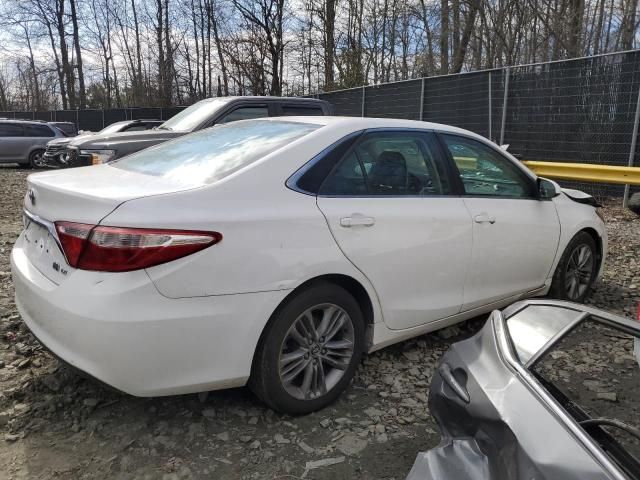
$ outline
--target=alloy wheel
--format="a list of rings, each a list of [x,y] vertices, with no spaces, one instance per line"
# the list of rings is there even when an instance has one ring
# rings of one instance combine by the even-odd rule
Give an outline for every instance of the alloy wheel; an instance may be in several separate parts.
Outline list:
[[[308,400],[321,397],[331,390],[340,380],[349,366],[354,354],[354,328],[352,320],[345,310],[335,304],[320,304],[306,310],[296,318],[285,336],[280,349],[279,362],[279,376],[285,390],[293,397],[302,400]]]
[[[46,166],[46,164],[44,160],[44,153],[42,152],[37,152],[33,154],[32,158],[32,162],[34,167],[41,168]]]
[[[580,299],[589,287],[593,273],[594,258],[592,250],[587,244],[581,244],[576,247],[571,254],[567,266],[565,274],[565,286],[567,297],[571,300]]]

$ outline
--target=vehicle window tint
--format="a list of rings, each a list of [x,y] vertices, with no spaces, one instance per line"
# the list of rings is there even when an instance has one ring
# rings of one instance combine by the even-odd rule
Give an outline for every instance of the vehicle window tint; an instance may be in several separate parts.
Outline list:
[[[228,123],[235,121],[242,120],[259,118],[268,117],[268,107],[264,106],[257,106],[253,107],[240,107],[234,110],[226,115],[221,119],[216,122],[217,124]]]
[[[0,123],[0,137],[10,137],[23,136],[23,129],[22,125],[18,124],[8,123]]]
[[[319,107],[299,106],[291,105],[282,105],[282,116],[319,116],[323,115],[323,110]]]
[[[634,336],[591,319],[581,323],[564,337],[537,362],[532,371],[546,388],[613,460],[626,470],[635,468],[640,470],[640,439],[624,429],[626,425],[636,430],[640,428],[640,366],[634,352]],[[594,421],[607,421],[621,422],[619,427],[593,425]]]
[[[51,137],[55,136],[55,135],[51,128],[45,125],[28,125],[30,124],[24,126],[25,130],[25,136],[32,137]]]
[[[150,128],[145,124],[133,124],[122,131],[129,132],[138,131],[142,131]]]
[[[455,135],[442,135],[446,145],[459,171],[464,188],[466,194],[477,196],[499,196],[521,198],[529,198],[533,196],[532,183],[511,161],[492,148],[478,141]]]
[[[427,133],[417,132],[376,132],[365,135],[327,178],[320,191],[324,195],[375,195],[408,196],[441,195],[451,193],[447,176],[438,158],[434,144]],[[367,190],[363,192],[363,182]]]
[[[167,178],[185,185],[194,186],[209,184],[221,179],[308,134],[322,126],[315,124],[281,121],[254,120],[209,128],[135,153],[110,163],[111,166],[140,173]]]

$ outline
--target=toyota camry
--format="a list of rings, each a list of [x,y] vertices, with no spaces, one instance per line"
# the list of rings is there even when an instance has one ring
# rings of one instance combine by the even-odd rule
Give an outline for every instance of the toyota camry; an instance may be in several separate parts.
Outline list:
[[[299,414],[319,409],[333,401],[350,382],[364,353],[467,319],[526,297],[545,295],[576,301],[584,300],[602,270],[607,244],[605,229],[592,197],[574,190],[564,190],[552,181],[538,178],[507,152],[482,137],[458,128],[423,122],[367,118],[291,117],[242,121],[205,130],[136,153],[105,165],[30,175],[24,206],[24,227],[11,256],[17,306],[25,322],[38,339],[65,362],[122,391],[139,396],[169,395],[248,385],[266,404],[280,411]]]

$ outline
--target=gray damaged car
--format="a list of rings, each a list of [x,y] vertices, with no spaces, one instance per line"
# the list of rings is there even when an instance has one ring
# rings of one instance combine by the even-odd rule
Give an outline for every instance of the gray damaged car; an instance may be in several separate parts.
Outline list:
[[[431,386],[429,405],[441,431],[440,446],[418,455],[407,480],[451,479],[460,480],[541,480],[640,479],[640,341],[640,323],[578,304],[545,300],[532,300],[517,303],[502,311],[494,311],[481,331],[471,338],[454,344],[441,360]]]

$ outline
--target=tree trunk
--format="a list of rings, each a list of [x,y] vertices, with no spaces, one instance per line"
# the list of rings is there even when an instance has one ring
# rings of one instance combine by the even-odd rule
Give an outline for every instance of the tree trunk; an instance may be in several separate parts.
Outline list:
[[[440,44],[440,74],[444,75],[449,73],[449,7],[448,0],[441,0],[441,21]]]

